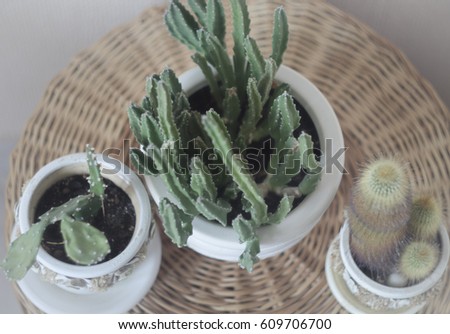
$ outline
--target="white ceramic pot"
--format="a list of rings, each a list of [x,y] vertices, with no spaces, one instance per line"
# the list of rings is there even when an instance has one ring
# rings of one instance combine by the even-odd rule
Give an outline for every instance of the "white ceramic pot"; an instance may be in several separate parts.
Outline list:
[[[450,252],[449,245],[449,237],[447,231],[443,225],[440,227],[439,234],[441,253],[441,257],[434,271],[424,280],[414,285],[403,287],[393,287],[381,284],[368,277],[358,266],[355,262],[351,254],[350,247],[350,229],[346,221],[341,230],[338,239],[334,240],[335,246],[335,254],[332,254],[333,250],[333,243],[328,253],[326,263],[326,270],[327,280],[331,290],[341,305],[348,311],[352,313],[415,313],[419,311],[426,305],[428,300],[437,293],[435,288],[439,283],[445,272],[448,265]],[[343,267],[339,270],[339,263],[342,262]]]
[[[334,198],[341,180],[343,171],[333,165],[323,176],[315,191],[306,197],[286,218],[281,224],[261,227],[258,231],[261,252],[258,256],[262,259],[270,257],[283,252],[303,239],[317,223]],[[328,165],[325,159],[331,157],[344,147],[343,135],[337,118],[331,106],[319,90],[307,79],[295,71],[282,65],[275,76],[276,80],[290,85],[293,97],[300,102],[307,111],[313,122],[318,132],[322,154],[321,162],[324,166]],[[246,245],[240,244],[236,232],[230,227],[225,228],[218,224],[197,216],[193,222],[193,233],[188,240],[188,246],[199,253],[212,258],[237,262]],[[206,86],[205,78],[199,68],[194,68],[181,75],[179,79],[185,92],[188,96]],[[165,196],[175,201],[160,177],[147,176],[146,180],[150,193],[158,205]],[[337,158],[341,166],[344,166],[344,153]]]
[[[39,248],[35,264],[32,269],[19,284],[23,291],[31,295],[30,299],[38,304],[45,311],[58,312],[50,302],[45,301],[45,297],[35,290],[38,285],[40,289],[49,290],[48,286],[41,286],[35,282],[36,276],[53,286],[61,288],[70,293],[83,294],[102,293],[124,279],[128,280],[133,274],[136,268],[146,263],[147,269],[151,268],[145,281],[140,282],[141,290],[139,286],[132,287],[137,290],[129,293],[134,296],[132,301],[123,300],[123,307],[116,308],[115,311],[125,311],[129,309],[143,297],[155,280],[161,260],[161,244],[156,226],[153,226],[151,232],[152,220],[151,208],[148,194],[144,186],[136,174],[119,161],[106,158],[99,154],[97,159],[102,169],[102,176],[110,180],[128,194],[133,204],[136,215],[136,223],[133,235],[127,247],[118,255],[110,260],[96,265],[84,266],[65,263],[54,258],[41,247]],[[78,153],[61,157],[51,162],[38,171],[26,185],[16,211],[16,223],[21,234],[26,232],[31,226],[38,200],[51,185],[71,175],[88,174],[86,158],[86,153]],[[90,307],[82,304],[79,309],[72,309],[76,312],[85,312],[84,307]],[[59,291],[55,292],[52,286],[48,293],[60,295]],[[60,311],[65,311],[63,306]]]

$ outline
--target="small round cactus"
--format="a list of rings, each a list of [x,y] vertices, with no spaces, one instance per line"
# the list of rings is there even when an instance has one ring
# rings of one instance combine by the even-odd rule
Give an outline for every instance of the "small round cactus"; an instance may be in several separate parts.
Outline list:
[[[422,241],[413,241],[405,247],[400,257],[399,270],[409,281],[414,282],[420,281],[427,277],[433,271],[437,264],[439,259],[439,249],[436,244]]]
[[[442,221],[442,212],[440,203],[436,198],[430,195],[421,195],[423,196],[416,197],[413,202],[409,226],[410,231],[415,238],[419,240],[435,241],[437,237],[439,228]]]
[[[385,228],[390,228],[402,226],[408,221],[411,204],[411,192],[408,172],[405,164],[393,159],[384,158],[373,162],[365,168],[355,186],[353,197],[353,206],[359,217],[364,221],[369,222],[373,222],[372,229],[385,230]]]

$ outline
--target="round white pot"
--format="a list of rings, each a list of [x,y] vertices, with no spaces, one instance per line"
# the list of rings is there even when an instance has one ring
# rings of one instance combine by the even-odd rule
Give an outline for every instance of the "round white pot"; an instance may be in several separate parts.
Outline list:
[[[439,236],[441,251],[441,257],[434,271],[424,280],[414,285],[403,287],[393,287],[381,284],[373,280],[364,273],[358,266],[351,255],[350,246],[350,230],[347,222],[345,222],[340,232],[338,239],[333,242],[336,244],[336,254],[332,255],[333,249],[333,244],[327,254],[326,267],[327,280],[331,290],[341,305],[348,311],[352,313],[415,313],[419,311],[426,305],[428,300],[437,292],[433,290],[439,283],[445,272],[448,264],[450,252],[449,243],[449,237],[446,228],[442,225],[439,231]],[[336,262],[342,262],[343,266],[342,270],[337,269]]]
[[[337,155],[344,146],[343,135],[337,118],[331,106],[319,90],[307,79],[295,71],[282,65],[275,76],[276,80],[290,85],[293,97],[302,104],[311,118],[318,132],[322,154],[321,163],[326,169],[315,191],[306,197],[286,218],[281,224],[261,227],[258,231],[261,252],[258,256],[262,259],[281,253],[297,243],[306,236],[317,223],[334,198],[341,180],[343,171],[336,166],[328,166],[326,159],[332,157],[336,154],[340,166],[344,166],[344,154]],[[217,259],[229,261],[238,261],[240,255],[245,248],[245,244],[240,244],[236,232],[230,227],[225,228],[217,223],[211,222],[197,215],[193,222],[193,233],[188,240],[188,247],[203,255]],[[188,96],[206,86],[206,81],[200,69],[197,67],[182,74],[179,79],[185,92]],[[162,198],[167,197],[176,202],[168,191],[160,177],[146,176],[146,180],[150,193],[158,205]]]
[[[152,215],[148,193],[137,175],[119,161],[104,157],[99,154],[97,159],[102,169],[102,176],[110,180],[128,194],[133,204],[136,215],[136,223],[134,233],[128,245],[119,255],[108,261],[96,265],[84,266],[65,263],[54,258],[41,247],[39,248],[35,264],[23,280],[18,282],[24,293],[44,311],[57,312],[66,310],[64,304],[58,309],[35,289],[47,290],[47,293],[60,296],[62,292],[53,290],[55,286],[64,289],[66,293],[82,295],[97,293],[102,293],[119,283],[132,279],[135,269],[143,265],[147,266],[147,279],[139,282],[138,286],[130,287],[137,290],[130,292],[131,299],[124,298],[121,306],[111,309],[118,312],[125,311],[134,306],[146,293],[153,283],[157,275],[161,259],[161,244],[156,226],[151,227]],[[16,209],[16,224],[21,233],[27,232],[33,222],[37,202],[48,188],[55,183],[71,175],[88,174],[86,158],[86,153],[78,153],[61,157],[51,162],[38,171],[26,185]],[[94,307],[81,304],[79,308],[72,308],[70,311],[83,312],[91,308],[95,312],[100,311]],[[83,303],[81,298],[71,303]],[[36,282],[37,276],[41,282]]]

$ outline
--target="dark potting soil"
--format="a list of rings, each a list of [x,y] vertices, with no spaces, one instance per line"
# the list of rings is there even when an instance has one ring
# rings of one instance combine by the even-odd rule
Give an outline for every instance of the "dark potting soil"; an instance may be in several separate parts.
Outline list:
[[[251,171],[256,182],[259,183],[263,181],[265,177],[265,173],[261,173],[261,166],[267,166],[270,160],[270,155],[274,153],[274,146],[272,137],[268,136],[256,142],[244,152],[244,158],[253,163],[249,164],[254,167]],[[321,154],[320,147],[319,136],[316,128],[311,118],[305,108],[294,98],[294,102],[301,117],[300,125],[294,132],[294,136],[297,137],[303,132],[311,135],[314,145],[314,152],[318,160]],[[218,110],[217,106],[211,94],[208,85],[192,94],[189,98],[191,109],[199,111],[202,115],[211,108]],[[269,212],[275,212],[282,197],[280,195],[270,192],[265,199]],[[237,198],[232,204],[232,210],[228,215],[229,224],[231,224],[231,220],[239,214],[242,213],[244,217],[248,215],[242,211],[241,204],[241,199]],[[287,186],[298,186],[306,174],[301,170],[297,175],[292,178]],[[299,205],[306,196],[295,197],[293,204],[293,208]]]
[[[106,186],[103,204],[104,212],[101,208],[95,218],[87,222],[105,233],[110,245],[111,251],[102,262],[108,261],[122,252],[126,247],[130,241],[134,231],[136,218],[134,206],[127,194],[110,180],[103,179]],[[74,175],[57,182],[46,191],[37,204],[34,221],[37,221],[39,217],[53,207],[60,206],[72,198],[88,193],[89,185],[84,175]],[[44,249],[51,255],[59,260],[73,264],[74,262],[67,257],[64,250],[63,239],[60,230],[60,222],[48,226],[44,233],[43,240],[41,244]]]

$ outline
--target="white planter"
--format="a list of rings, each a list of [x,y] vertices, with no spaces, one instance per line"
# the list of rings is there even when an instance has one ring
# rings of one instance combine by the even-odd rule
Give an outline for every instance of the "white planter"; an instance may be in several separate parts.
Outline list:
[[[304,199],[300,205],[295,208],[281,224],[261,227],[258,231],[261,251],[259,257],[263,259],[281,253],[294,245],[304,238],[317,223],[334,198],[341,180],[342,172],[336,166],[325,172],[315,191]],[[330,104],[316,87],[304,77],[295,71],[285,66],[281,66],[276,75],[275,79],[280,82],[284,82],[290,85],[293,97],[300,102],[307,111],[313,122],[318,132],[321,148],[323,152],[321,163],[326,166],[325,157],[331,157],[344,147],[342,132],[336,116]],[[246,245],[240,244],[236,233],[231,227],[225,228],[219,224],[208,221],[200,217],[196,217],[193,222],[193,233],[188,240],[188,246],[200,254],[217,259],[237,262]],[[207,85],[200,68],[195,68],[181,75],[179,79],[185,92],[190,95]],[[149,176],[145,178],[150,192],[157,205],[163,197],[173,198],[160,178]],[[344,157],[342,153],[337,160],[344,167]]]
[[[450,253],[449,248],[449,239],[447,231],[444,226],[440,226],[439,236],[441,251],[441,257],[434,271],[424,280],[414,285],[403,287],[392,287],[381,284],[373,280],[361,271],[355,262],[351,254],[350,247],[350,233],[347,221],[343,226],[338,237],[331,245],[327,255],[326,264],[326,272],[327,280],[331,290],[340,304],[348,311],[352,313],[415,313],[419,311],[426,305],[428,300],[436,294],[438,290],[437,288],[447,268]]]
[[[124,312],[134,306],[147,292],[155,280],[161,260],[161,244],[158,231],[154,225],[150,232],[152,217],[149,196],[144,186],[136,174],[117,160],[104,159],[101,155],[97,155],[97,160],[101,164],[103,177],[108,179],[125,191],[130,198],[134,207],[136,215],[136,223],[134,233],[128,245],[119,255],[108,261],[99,264],[88,266],[82,266],[65,263],[54,258],[41,247],[38,252],[35,265],[18,284],[33,303],[46,312],[101,312],[105,311]],[[62,157],[51,162],[38,171],[26,185],[16,210],[16,223],[21,234],[25,232],[30,228],[38,200],[49,187],[58,181],[72,175],[88,173],[85,152]],[[135,284],[129,287],[132,291],[122,293],[122,300],[118,301],[119,305],[110,305],[106,303],[95,305],[87,305],[85,301],[90,300],[99,302],[98,298],[105,300],[108,290],[115,289],[116,296],[121,294],[116,285],[120,285],[123,289],[134,281]],[[145,280],[134,277],[137,270],[143,271],[142,267],[146,267]],[[64,301],[53,299],[51,295],[58,296],[66,296]],[[39,289],[50,295],[35,290]]]

